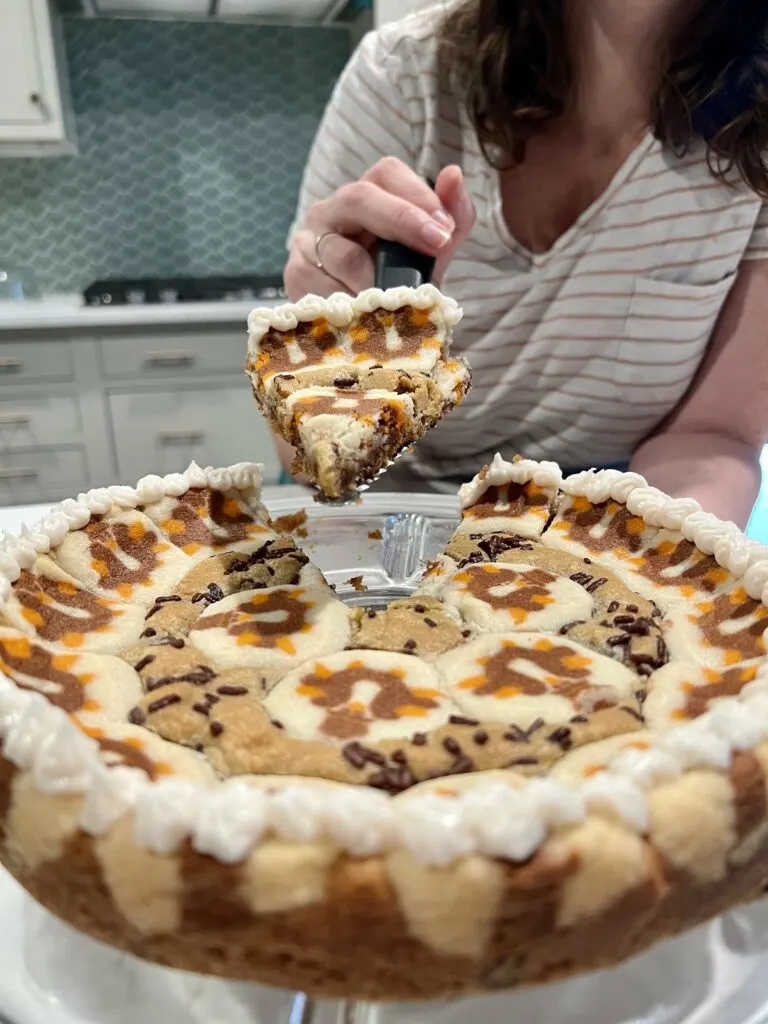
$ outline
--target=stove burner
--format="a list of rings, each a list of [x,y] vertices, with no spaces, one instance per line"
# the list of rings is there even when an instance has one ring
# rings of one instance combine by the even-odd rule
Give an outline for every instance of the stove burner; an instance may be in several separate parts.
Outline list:
[[[170,304],[189,302],[199,302],[254,301],[286,298],[281,276],[275,275],[249,275],[210,277],[147,278],[127,279],[106,279],[94,282],[84,290],[83,297],[86,304],[92,306],[123,305]]]

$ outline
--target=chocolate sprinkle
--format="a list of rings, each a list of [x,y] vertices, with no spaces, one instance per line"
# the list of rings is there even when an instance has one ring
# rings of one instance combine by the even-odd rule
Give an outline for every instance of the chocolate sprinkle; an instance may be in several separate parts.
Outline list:
[[[462,637],[466,639],[472,635],[472,631],[468,629],[463,631],[462,632]]]
[[[377,751],[367,747],[356,741],[354,741],[345,745],[342,749],[342,754],[349,763],[354,767],[361,768],[370,763],[382,767],[386,765],[386,759],[384,755]]]
[[[569,720],[573,724],[583,724],[588,722],[588,716],[580,714],[574,716]]]
[[[402,765],[407,765],[407,759],[406,755],[404,751],[400,749],[393,751],[389,758],[395,763]]]
[[[451,715],[448,720],[450,724],[465,726],[475,727],[480,724],[479,720],[474,719],[458,715]]]
[[[271,723],[275,728],[282,730],[284,730],[284,726],[282,722],[278,720],[273,719],[272,718]]]
[[[480,730],[473,734],[473,740],[476,744],[480,746],[484,746],[489,740],[489,734],[484,730]]]
[[[206,591],[197,593],[192,598],[192,603],[205,602],[208,606],[224,599],[224,593],[221,587],[215,583],[209,583]]]
[[[639,712],[633,708],[629,706],[621,706],[620,709],[638,720],[639,722],[644,723],[645,721],[644,716]]]
[[[431,619],[432,618],[425,617],[423,621],[428,627],[432,628],[436,628],[438,624],[435,620]]]
[[[631,642],[631,636],[627,633],[623,633],[611,636],[606,639],[606,644],[609,648],[613,648],[623,646],[628,646]]]
[[[411,738],[411,743],[416,746],[422,746],[426,745],[428,741],[425,733],[415,733]]]
[[[403,650],[407,652],[411,652],[415,651],[417,646],[417,642],[413,639],[408,639],[403,646]]]
[[[602,586],[608,582],[607,577],[596,578],[586,573],[580,572],[569,576],[572,581],[582,586],[589,593],[594,593]]]
[[[223,723],[216,721],[212,721],[209,726],[210,732],[212,736],[217,737],[221,735],[225,730]]]
[[[537,718],[525,731],[518,726],[513,724],[509,726],[508,731],[504,733],[503,738],[511,742],[525,742],[529,741],[532,735],[546,724],[543,718]]]
[[[150,627],[146,629],[142,632],[141,637],[152,637],[156,636],[156,630]]]
[[[147,710],[150,714],[181,702],[181,697],[177,694],[169,694],[149,704]]]
[[[411,770],[407,766],[397,765],[385,765],[381,770],[367,780],[368,786],[385,791],[393,795],[404,791],[412,787],[418,781]]]
[[[522,756],[512,760],[505,765],[506,768],[510,768],[520,766],[534,765],[538,764],[538,759],[533,756]]]
[[[651,620],[640,618],[626,626],[625,631],[627,634],[637,636],[649,636],[652,625]]]
[[[566,726],[562,726],[547,737],[549,741],[557,744],[565,751],[570,750],[573,744],[571,729]]]
[[[417,604],[413,606],[413,610],[418,614],[423,614],[426,610],[425,606],[421,604]]]
[[[217,693],[223,696],[240,696],[245,695],[249,692],[247,687],[231,685],[223,685],[218,687],[217,688]]]
[[[178,595],[171,595],[167,596],[159,596],[154,599],[154,604],[145,617],[145,621],[147,620],[157,613],[161,609],[164,604],[176,602],[181,602],[182,598]]]
[[[463,753],[460,745],[454,737],[447,737],[443,740],[442,745],[446,751],[453,756],[458,757]]]
[[[155,660],[155,655],[148,654],[139,661],[134,666],[135,671],[140,672]]]
[[[631,613],[638,613],[639,609],[637,605],[633,604],[629,604],[631,605],[627,605],[627,611]]]
[[[377,617],[377,613],[375,609],[368,609],[366,612],[367,617],[370,619],[374,619]]]
[[[607,613],[612,614],[618,610],[620,606],[619,602],[615,600],[610,602],[607,608]]]
[[[209,716],[210,710],[208,705],[200,703],[196,703],[192,705],[192,710],[198,713],[207,717]]]
[[[141,726],[146,722],[146,716],[143,710],[139,707],[135,707],[129,712],[128,721],[134,725]]]

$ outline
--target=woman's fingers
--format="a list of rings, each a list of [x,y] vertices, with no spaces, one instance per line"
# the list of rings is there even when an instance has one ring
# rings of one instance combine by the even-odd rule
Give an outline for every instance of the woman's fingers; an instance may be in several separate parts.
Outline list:
[[[308,293],[327,295],[342,289],[354,294],[374,285],[373,251],[376,239],[395,241],[437,259],[435,281],[440,281],[456,248],[471,231],[475,216],[474,208],[466,192],[461,169],[456,166],[444,168],[433,189],[415,172],[395,158],[385,158],[377,163],[361,180],[344,185],[329,197],[311,205],[303,229],[294,239],[285,273],[286,290],[294,300]],[[321,240],[319,258],[315,244]]]
[[[396,158],[388,157],[380,161],[365,175],[363,180],[371,181],[389,193],[397,196],[422,210],[447,231],[453,233],[455,226],[453,219],[438,195],[420,175]]]
[[[386,191],[372,181],[361,180],[342,187],[328,199],[320,201],[311,208],[307,220],[308,226],[318,234],[331,231],[354,238],[369,232],[374,237],[398,242],[426,254],[436,255],[450,244],[453,232],[422,209],[406,199]]]
[[[326,297],[336,292],[345,290],[344,284],[332,276],[323,268],[318,267],[314,254],[315,235],[307,231],[301,231],[294,236],[288,260],[284,270],[284,285],[289,298],[295,302],[309,293]]]
[[[435,283],[440,284],[447,269],[458,247],[468,236],[474,227],[476,219],[476,211],[474,205],[467,192],[462,170],[457,166],[451,166],[442,170],[436,183],[435,192],[454,220],[455,227],[450,246],[440,254],[436,264],[434,276]]]
[[[327,296],[335,292],[344,291],[354,294],[372,286],[374,281],[374,266],[371,254],[357,242],[334,233],[318,236],[306,229],[295,236],[284,274],[285,287],[290,298],[295,301],[308,293]],[[318,257],[322,265],[318,267]]]
[[[374,263],[370,251],[358,242],[339,234],[329,233],[317,241],[313,240],[310,258],[318,256],[326,273],[339,282],[353,294],[374,286]]]

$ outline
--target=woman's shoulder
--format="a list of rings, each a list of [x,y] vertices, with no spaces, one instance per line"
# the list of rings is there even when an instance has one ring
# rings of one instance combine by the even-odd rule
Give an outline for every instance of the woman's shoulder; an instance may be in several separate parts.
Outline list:
[[[360,46],[359,55],[362,59],[386,69],[390,78],[395,82],[434,78],[436,82],[439,53],[439,29],[450,3],[442,2],[383,26],[367,35]]]

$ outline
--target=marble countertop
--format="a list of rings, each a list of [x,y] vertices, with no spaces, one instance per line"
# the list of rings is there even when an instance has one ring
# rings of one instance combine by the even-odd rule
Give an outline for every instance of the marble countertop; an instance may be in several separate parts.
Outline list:
[[[79,294],[67,295],[61,294],[26,300],[0,300],[0,332],[49,329],[101,329],[152,326],[223,324],[240,325],[245,333],[248,314],[257,306],[273,307],[285,300],[257,300],[168,304],[109,306],[85,306]]]

